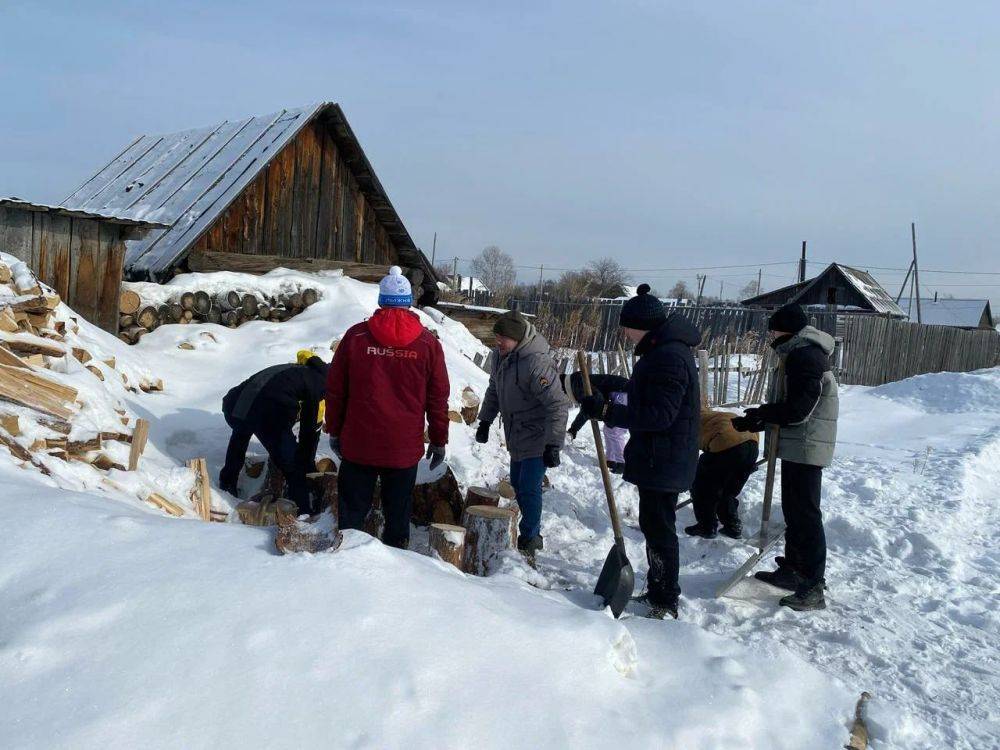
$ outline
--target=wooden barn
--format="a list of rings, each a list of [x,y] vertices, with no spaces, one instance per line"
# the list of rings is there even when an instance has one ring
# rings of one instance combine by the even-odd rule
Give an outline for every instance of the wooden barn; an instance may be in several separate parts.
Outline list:
[[[39,204],[12,198],[0,200],[0,250],[18,258],[26,263],[40,281],[54,289],[62,299],[92,323],[112,333],[117,333],[119,318],[119,295],[127,243],[140,242],[152,231],[163,231],[163,225],[110,215]]]
[[[127,240],[123,271],[129,280],[164,281],[185,270],[233,270],[263,272],[279,266],[306,269],[343,268],[347,274],[365,278],[382,275],[390,264],[402,265],[414,286],[415,295],[424,305],[437,301],[438,289],[432,265],[415,245],[382,186],[338,104],[322,103],[165,135],[146,135],[135,139],[60,204],[66,208],[165,224],[141,237]]]
[[[875,314],[892,318],[905,318],[906,314],[887,291],[867,272],[837,263],[832,263],[814,278],[764,293],[742,301],[743,306],[772,310],[789,303],[796,303],[806,307],[823,307],[828,310],[842,312],[846,311]]]

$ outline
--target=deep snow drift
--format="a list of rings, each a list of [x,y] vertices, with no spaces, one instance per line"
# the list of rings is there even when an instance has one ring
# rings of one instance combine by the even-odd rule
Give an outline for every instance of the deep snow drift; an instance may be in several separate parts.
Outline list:
[[[731,540],[682,540],[682,621],[612,620],[589,594],[611,539],[599,476],[585,430],[551,478],[543,524],[546,545],[536,573],[511,554],[501,575],[476,580],[421,554],[424,535],[416,530],[410,552],[387,549],[360,533],[349,533],[337,554],[276,556],[271,530],[168,518],[129,494],[81,484],[74,493],[0,456],[6,543],[0,549],[0,695],[8,720],[0,724],[0,746],[22,748],[141,747],[521,747],[834,748],[844,745],[856,697],[864,688],[876,694],[870,709],[875,748],[989,747],[995,738],[998,514],[995,489],[1000,467],[1000,373],[928,376],[878,389],[846,388],[839,457],[824,485],[830,549],[830,610],[809,616],[777,610],[775,592],[743,585],[728,599],[714,600],[710,591],[753,551]],[[329,275],[307,279],[325,298],[286,323],[254,322],[233,330],[212,326],[163,326],[134,347],[114,347],[116,356],[165,380],[164,393],[124,395],[132,412],[153,422],[143,470],[168,478],[190,457],[206,456],[215,477],[229,433],[219,411],[222,393],[249,373],[311,347],[328,359],[330,341],[375,309],[376,287]],[[503,477],[506,456],[498,444],[476,445],[469,427],[452,424],[449,460],[463,485]],[[460,324],[424,316],[445,346],[455,405],[466,384],[482,394],[487,378],[470,360],[482,348]],[[642,578],[644,566],[634,490],[619,483],[631,558]],[[743,518],[754,529],[763,478],[758,474],[747,487]],[[295,283],[298,274],[279,272],[265,283]],[[962,381],[964,400],[948,397]]]

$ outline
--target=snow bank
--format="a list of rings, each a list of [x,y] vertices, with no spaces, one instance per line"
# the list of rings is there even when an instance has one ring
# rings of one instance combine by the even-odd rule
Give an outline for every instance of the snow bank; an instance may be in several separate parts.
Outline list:
[[[991,412],[1000,411],[1000,370],[993,369],[969,373],[957,373],[920,375],[905,380],[876,387],[871,390],[872,395],[901,403],[929,413],[960,413],[986,410]]]

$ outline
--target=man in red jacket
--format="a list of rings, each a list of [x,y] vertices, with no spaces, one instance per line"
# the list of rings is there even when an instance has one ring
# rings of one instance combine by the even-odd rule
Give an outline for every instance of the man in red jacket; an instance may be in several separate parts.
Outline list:
[[[349,328],[338,346],[328,373],[326,396],[326,425],[332,451],[341,459],[338,478],[339,520],[341,529],[362,529],[371,506],[377,478],[381,480],[381,494],[385,523],[383,543],[404,549],[408,544],[413,491],[420,459],[423,455],[423,438],[426,418],[430,443],[426,456],[433,471],[444,460],[449,424],[447,409],[450,388],[442,346],[409,309],[412,302],[411,286],[396,265],[380,283],[379,308],[370,319]]]

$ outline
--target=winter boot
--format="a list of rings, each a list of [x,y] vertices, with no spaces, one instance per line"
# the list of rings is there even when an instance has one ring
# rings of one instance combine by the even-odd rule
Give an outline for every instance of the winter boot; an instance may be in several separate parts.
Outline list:
[[[804,583],[797,588],[794,593],[781,599],[779,604],[790,608],[796,611],[803,611],[820,610],[826,608],[824,592],[825,584],[822,580],[814,584]]]
[[[737,518],[737,519],[722,523],[720,530],[720,533],[732,539],[738,539],[742,538],[743,530],[742,522]]]
[[[793,569],[787,566],[780,566],[774,571],[764,571],[756,573],[754,577],[758,580],[762,581],[776,587],[791,591],[796,591],[802,585],[803,580],[800,574]]]
[[[698,536],[707,539],[714,539],[717,535],[716,529],[712,527],[704,526],[699,523],[695,524],[684,528],[685,533],[692,536]]]
[[[624,463],[612,461],[613,462],[608,462],[608,466],[609,470],[612,474],[621,475],[624,470]]]
[[[543,549],[543,537],[540,535],[527,539],[519,538],[517,545],[519,551],[531,567],[535,567],[535,558],[536,552]]]
[[[678,601],[676,600],[663,604],[657,604],[650,601],[648,592],[631,600],[648,608],[646,612],[643,616],[649,619],[655,619],[664,620],[668,615],[673,619],[678,619]]]

